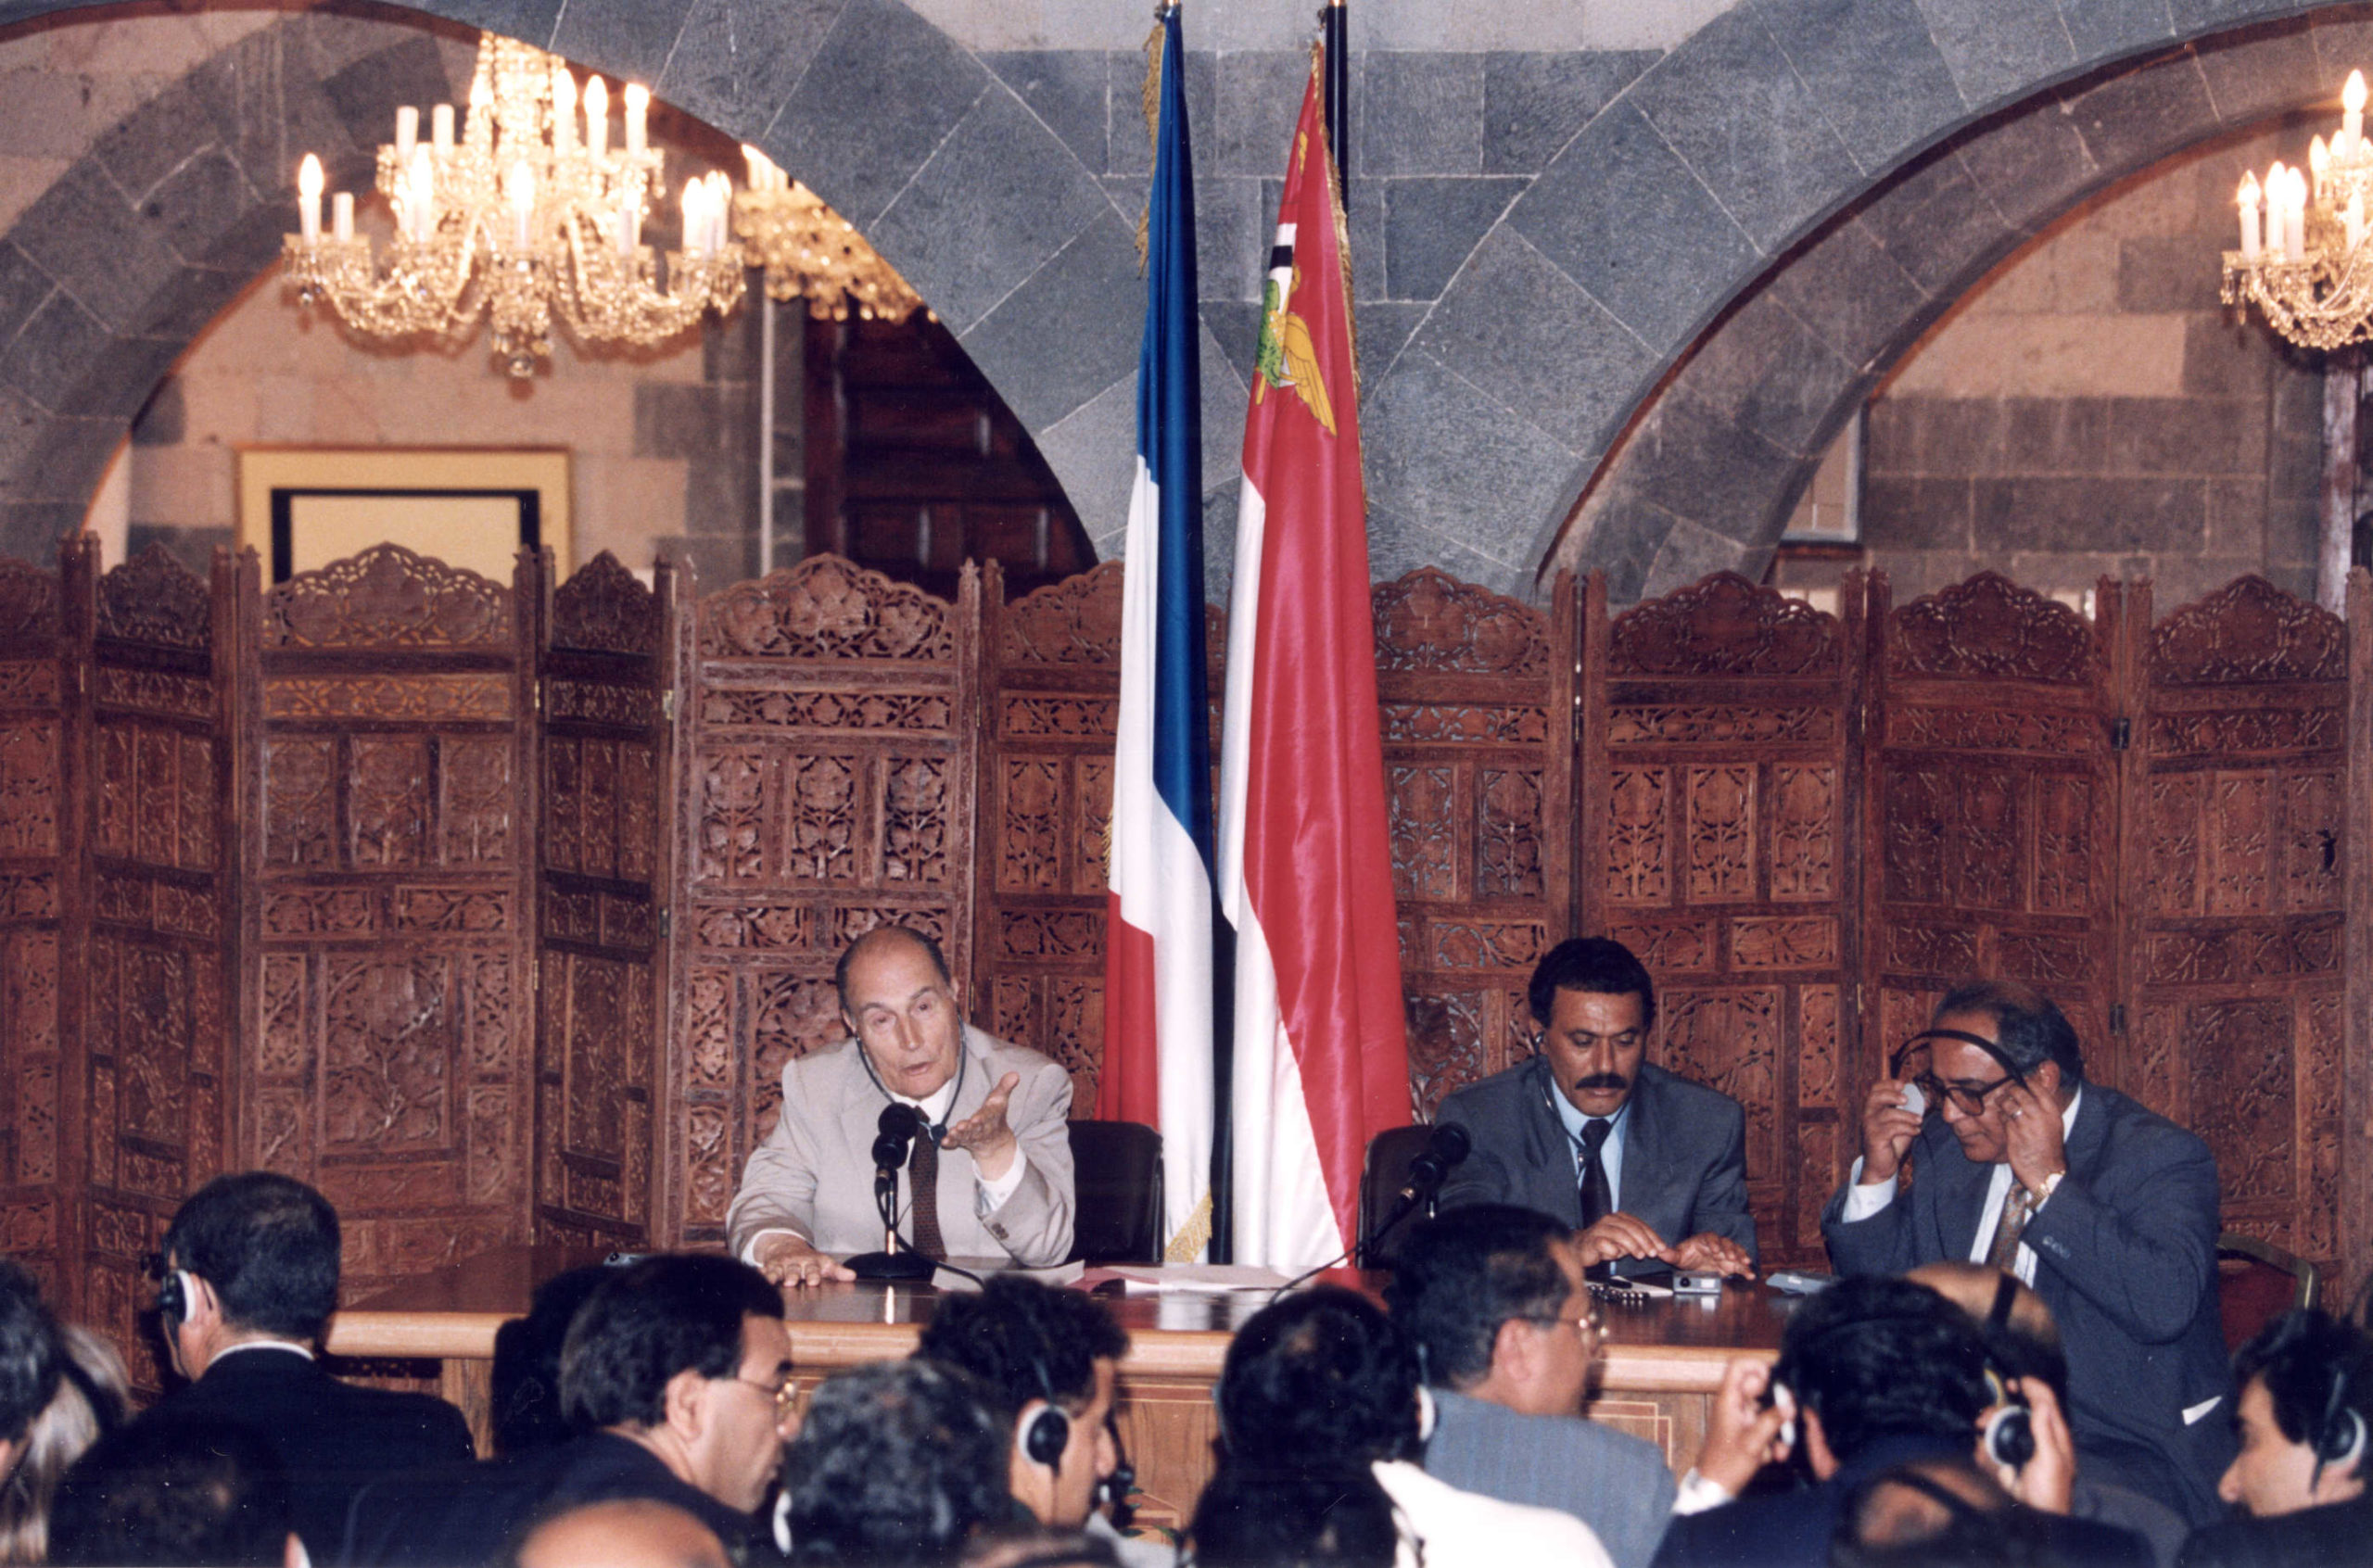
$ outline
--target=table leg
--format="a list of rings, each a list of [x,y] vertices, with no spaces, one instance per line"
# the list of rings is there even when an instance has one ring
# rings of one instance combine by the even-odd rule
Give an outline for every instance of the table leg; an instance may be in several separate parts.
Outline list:
[[[451,1357],[440,1362],[439,1391],[442,1397],[460,1410],[467,1423],[476,1453],[483,1459],[492,1454],[491,1360],[474,1358]]]

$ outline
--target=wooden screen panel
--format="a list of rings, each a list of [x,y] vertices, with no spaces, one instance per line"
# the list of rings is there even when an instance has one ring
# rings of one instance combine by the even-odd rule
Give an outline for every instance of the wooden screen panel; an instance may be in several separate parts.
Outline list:
[[[1371,596],[1414,1112],[1428,1120],[1444,1094],[1520,1061],[1536,1048],[1525,992],[1532,968],[1550,947],[1571,933],[1574,643],[1577,590],[1570,575],[1560,575],[1547,613],[1425,568],[1374,588]]]
[[[883,923],[909,924],[937,938],[956,976],[970,974],[973,951],[974,689],[977,682],[980,578],[968,567],[954,604],[832,557],[824,556],[700,600],[696,614],[680,852],[683,861],[674,937],[679,985],[668,1079],[682,1101],[678,1130],[685,1185],[670,1217],[671,1238],[717,1240],[751,1146],[775,1121],[783,1061],[844,1036],[831,979],[837,955],[853,939]]]
[[[532,682],[539,562],[521,556],[518,591],[387,544],[259,593],[249,586],[260,726],[258,816],[245,833],[257,923],[247,955],[257,1021],[243,1042],[250,1093],[243,1163],[282,1170],[317,1185],[342,1214],[349,1296],[526,1235],[532,1101],[532,846],[537,841]]]
[[[1586,696],[1586,808],[1598,814],[1597,864],[1584,866],[1584,926],[1627,942],[1658,981],[1659,1020],[1650,1059],[1736,1097],[1745,1109],[1748,1189],[1763,1258],[1773,1266],[1819,1258],[1818,1212],[1849,1157],[1841,1077],[1844,1043],[1853,1036],[1857,785],[1848,745],[1859,692],[1860,578],[1848,579],[1844,621],[1723,573],[1608,621],[1595,613],[1585,668],[1600,674]]]
[[[2110,1011],[2118,995],[2114,882],[2120,819],[2111,717],[2116,707],[2112,658],[2122,620],[2118,585],[2101,584],[2094,620],[1988,573],[1889,612],[1883,577],[1871,594],[1876,652],[1870,769],[1869,973],[1878,998],[1877,1031],[1851,1076],[1850,1106],[1953,983],[1977,976],[2025,980],[2055,998],[2068,1013],[2086,1048],[2088,1071],[2114,1083],[2122,1053]]]
[[[81,897],[81,879],[68,874],[70,836],[76,828],[65,737],[70,721],[65,696],[77,689],[58,575],[14,560],[0,560],[0,1046],[8,1070],[0,1073],[0,1251],[34,1272],[50,1302],[79,1317],[85,1306],[76,1200],[89,1160],[82,1132],[84,1066],[66,1036],[60,984],[69,904]]]
[[[138,1321],[151,1296],[142,1268],[182,1197],[222,1170],[235,1094],[229,1045],[235,964],[235,840],[231,834],[233,677],[227,637],[234,580],[227,556],[218,556],[211,582],[191,575],[159,546],[98,579],[90,652],[87,853],[90,930],[83,949],[90,1138],[83,1318],[114,1340],[143,1387],[162,1388],[162,1370]],[[80,540],[68,567],[70,585],[80,586],[97,553]]]
[[[2329,1266],[2339,1258],[2346,875],[2346,627],[2339,617],[2251,575],[2151,626],[2148,585],[2128,589],[2141,682],[2127,850],[2133,1051],[2122,1087],[2207,1140],[2218,1159],[2226,1228],[2251,1233]]]
[[[605,550],[553,592],[539,651],[541,784],[534,1184],[536,1239],[556,1245],[643,1246],[652,1243],[656,1190],[667,1182],[654,1156],[662,1130],[655,1080],[665,1057],[666,945],[661,939],[670,873],[675,570],[663,560],[649,588]]]
[[[1123,565],[1116,562],[1003,604],[999,567],[992,563],[983,597],[984,647],[994,651],[983,669],[982,827],[977,861],[980,937],[973,955],[971,1017],[994,1034],[1061,1061],[1073,1079],[1073,1116],[1093,1116],[1104,1044],[1104,954]]]

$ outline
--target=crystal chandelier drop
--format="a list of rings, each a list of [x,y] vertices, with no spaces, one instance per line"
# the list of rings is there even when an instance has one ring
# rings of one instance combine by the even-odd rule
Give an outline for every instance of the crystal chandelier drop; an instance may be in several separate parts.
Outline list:
[[[2367,206],[2373,199],[2373,149],[2363,133],[2367,87],[2362,71],[2351,71],[2342,95],[2343,120],[2329,145],[2319,134],[2311,142],[2307,169],[2274,164],[2262,182],[2254,173],[2245,174],[2237,192],[2240,248],[2224,253],[2222,297],[2227,305],[2257,305],[2278,334],[2304,348],[2323,351],[2373,339],[2373,249],[2367,248]]]
[[[744,296],[744,256],[728,234],[730,189],[722,173],[687,182],[681,195],[683,246],[665,257],[665,289],[654,253],[641,243],[642,222],[662,196],[662,156],[647,144],[648,89],[634,84],[624,89],[623,145],[612,147],[608,90],[598,76],[584,84],[581,124],[577,82],[562,61],[522,43],[488,33],[480,44],[464,124],[457,140],[453,106],[436,105],[425,142],[415,107],[398,109],[395,142],[378,148],[375,184],[394,212],[397,232],[383,265],[354,230],[352,194],[335,194],[328,234],[323,234],[323,166],[308,153],[299,171],[300,231],[284,241],[289,274],[304,305],[324,302],[353,330],[381,339],[466,336],[482,312],[491,317],[493,352],[514,376],[529,376],[551,353],[553,318],[585,344],[652,348],[689,330],[707,310],[729,314]]]
[[[732,197],[733,231],[748,243],[751,264],[764,266],[766,292],[776,300],[786,302],[805,296],[813,319],[845,321],[853,311],[863,319],[903,322],[923,305],[919,294],[873,249],[855,227],[754,147],[743,147],[749,165],[749,186]]]

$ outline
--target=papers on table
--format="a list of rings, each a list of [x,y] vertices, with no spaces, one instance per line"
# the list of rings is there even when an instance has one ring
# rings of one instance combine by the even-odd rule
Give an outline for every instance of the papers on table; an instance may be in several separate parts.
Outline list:
[[[1274,1292],[1288,1283],[1289,1276],[1271,1268],[1249,1265],[1173,1264],[1098,1267],[1079,1276],[1082,1287],[1093,1289],[1118,1282],[1125,1294],[1224,1294],[1238,1292]]]

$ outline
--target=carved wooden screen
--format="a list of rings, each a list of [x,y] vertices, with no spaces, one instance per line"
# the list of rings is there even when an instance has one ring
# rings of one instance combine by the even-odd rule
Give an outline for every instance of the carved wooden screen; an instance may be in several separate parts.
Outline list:
[[[2088,1066],[2114,1082],[2118,1053],[2109,1008],[2117,1000],[2115,846],[2120,827],[2112,722],[2116,707],[2112,660],[2122,615],[2117,584],[2101,584],[2094,620],[1988,573],[1889,613],[1884,578],[1873,583],[1871,613],[1878,639],[1871,752],[1870,974],[1877,994],[1876,1037],[1855,1069],[1851,1105],[1954,982],[1975,975],[2025,980],[2059,1000],[2087,1044]]]
[[[977,679],[980,582],[969,568],[955,605],[829,556],[701,599],[695,618],[681,895],[674,929],[680,993],[669,1083],[681,1095],[680,1144],[686,1182],[670,1235],[689,1240],[716,1240],[751,1145],[774,1122],[784,1059],[844,1037],[831,975],[846,942],[881,923],[904,923],[933,933],[956,975],[971,969],[974,715],[966,705]]]
[[[1423,568],[1372,591],[1394,880],[1399,916],[1413,1105],[1428,1119],[1445,1094],[1515,1064],[1535,1049],[1526,986],[1539,956],[1571,932],[1576,588],[1570,575],[1560,575],[1548,613]]]
[[[243,1043],[252,1101],[243,1127],[246,1161],[311,1181],[344,1217],[348,1295],[526,1236],[531,1098],[532,861],[536,833],[531,701],[539,562],[521,556],[516,607],[513,589],[387,544],[259,593],[248,556],[246,634],[258,651],[259,799],[245,837],[256,926],[246,955],[258,1018]]]
[[[142,1268],[182,1197],[222,1170],[236,1099],[229,1043],[235,1033],[236,838],[224,828],[233,818],[233,572],[227,556],[217,554],[211,582],[193,576],[159,546],[97,580],[94,605],[83,609],[97,542],[85,537],[69,544],[64,559],[70,601],[91,621],[87,771],[88,933],[75,971],[85,978],[81,1032],[87,1044],[88,1208],[82,1318],[114,1340],[143,1385],[160,1385],[137,1319],[151,1296]]]
[[[2342,822],[2347,777],[2345,627],[2340,618],[2251,575],[2151,626],[2149,587],[2127,590],[2140,685],[2126,848],[2133,1028],[2123,1087],[2207,1140],[2218,1158],[2227,1228],[2251,1233],[2329,1266],[2339,1257],[2346,872]]]
[[[675,570],[663,560],[650,588],[604,551],[551,595],[539,657],[542,771],[534,1189],[538,1239],[589,1245],[648,1246],[657,1189],[673,1180],[654,1156],[660,1132],[657,1076],[666,1058],[665,919],[671,868]]]
[[[79,1196],[85,1168],[82,1064],[63,1035],[59,980],[66,940],[65,906],[82,895],[81,879],[67,872],[79,815],[70,804],[74,776],[66,772],[67,694],[77,688],[57,575],[13,560],[0,560],[0,1044],[7,1068],[0,1079],[0,1249],[41,1277],[46,1296],[71,1316],[84,1310]]]
[[[1123,575],[1122,563],[1110,563],[1005,605],[994,563],[983,600],[985,659],[983,675],[983,806],[977,876],[981,939],[973,956],[973,1017],[998,1036],[1063,1062],[1073,1079],[1073,1116],[1092,1116],[1102,1058],[1104,942]]]
[[[1651,1059],[1738,1098],[1745,1108],[1748,1191],[1766,1262],[1799,1261],[1819,1255],[1817,1215],[1838,1173],[1842,1045],[1853,1033],[1857,788],[1850,749],[1859,698],[1859,580],[1850,581],[1844,621],[1724,573],[1608,621],[1593,613],[1585,662],[1584,813],[1598,840],[1586,865],[1582,925],[1626,942],[1659,981],[1659,1024]]]

